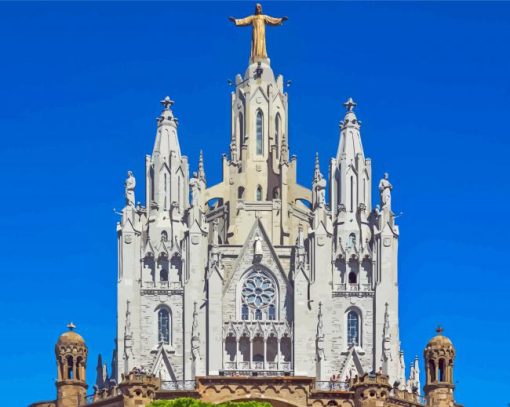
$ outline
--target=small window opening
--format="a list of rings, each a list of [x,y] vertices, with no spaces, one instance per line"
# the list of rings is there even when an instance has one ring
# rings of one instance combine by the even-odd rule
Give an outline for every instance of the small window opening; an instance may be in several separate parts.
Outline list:
[[[357,283],[357,274],[354,272],[350,272],[348,278],[349,276],[349,283],[353,284]]]
[[[262,201],[262,188],[260,185],[257,187],[256,194],[256,200],[258,201]]]

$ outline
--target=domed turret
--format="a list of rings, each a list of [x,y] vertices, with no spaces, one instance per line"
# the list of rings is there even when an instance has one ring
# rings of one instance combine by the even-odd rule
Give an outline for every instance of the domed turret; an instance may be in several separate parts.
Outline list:
[[[436,331],[438,334],[429,341],[424,351],[425,364],[426,368],[426,379],[425,392],[427,399],[427,406],[448,407],[455,405],[453,397],[454,384],[453,383],[453,365],[455,354],[455,350],[450,339],[442,335],[443,329],[439,326]]]
[[[69,330],[60,335],[55,346],[55,354],[57,361],[58,372],[56,385],[57,387],[57,407],[73,407],[78,406],[85,402],[87,386],[86,381],[86,366],[88,350],[83,337],[74,331],[75,326],[72,322],[67,325]]]

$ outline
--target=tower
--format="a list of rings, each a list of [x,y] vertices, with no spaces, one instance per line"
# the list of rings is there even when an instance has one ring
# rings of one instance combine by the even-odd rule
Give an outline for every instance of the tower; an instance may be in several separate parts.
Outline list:
[[[86,374],[87,356],[88,350],[84,340],[79,334],[74,331],[75,326],[72,322],[67,325],[69,330],[60,336],[55,346],[55,353],[57,364],[57,379],[56,383],[57,391],[56,407],[77,407],[85,403],[87,386],[86,381]]]
[[[237,25],[252,25],[251,57],[244,73],[236,75],[229,105],[231,120],[228,154],[222,156],[222,180],[215,184],[206,182],[204,160],[201,152],[198,167],[190,179],[187,158],[181,154],[177,132],[178,126],[170,98],[163,98],[152,155],[146,157],[145,185],[145,206],[135,203],[135,176],[129,172],[125,185],[126,204],[117,227],[119,256],[117,358],[116,375],[127,374],[135,367],[141,367],[165,381],[190,380],[196,376],[225,374],[290,375],[312,376],[322,381],[334,375],[342,380],[381,370],[391,383],[397,381],[406,387],[404,357],[400,350],[398,322],[397,254],[399,233],[391,207],[391,185],[387,176],[379,182],[381,205],[373,209],[371,160],[365,157],[355,103],[350,97],[344,105],[346,110],[341,123],[337,154],[331,162],[328,181],[322,174],[318,155],[310,185],[304,186],[297,183],[297,159],[289,154],[289,119],[288,96],[283,76],[275,74],[266,50],[265,25],[281,25],[286,19],[263,15],[261,6],[257,4],[255,14],[242,19],[230,19]],[[326,200],[326,189],[329,185],[330,199]]]
[[[424,387],[428,407],[452,407],[456,406],[454,399],[453,368],[455,355],[455,350],[450,339],[442,335],[443,329],[439,326],[436,331],[438,334],[429,341],[424,351],[424,361],[426,368],[426,383]]]

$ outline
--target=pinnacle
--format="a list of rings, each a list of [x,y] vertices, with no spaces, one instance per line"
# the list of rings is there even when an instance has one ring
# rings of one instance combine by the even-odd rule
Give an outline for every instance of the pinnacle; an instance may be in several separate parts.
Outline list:
[[[162,100],[159,102],[164,106],[165,110],[169,110],[171,106],[175,103],[173,100],[171,100],[169,96],[167,96]]]
[[[357,103],[353,101],[352,97],[349,97],[347,101],[343,104],[346,109],[348,112],[352,112],[357,105]]]

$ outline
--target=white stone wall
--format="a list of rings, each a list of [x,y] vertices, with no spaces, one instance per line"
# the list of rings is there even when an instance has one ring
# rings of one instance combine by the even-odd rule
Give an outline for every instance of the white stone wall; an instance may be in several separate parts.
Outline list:
[[[330,163],[329,206],[318,201],[318,180],[322,180],[318,160],[311,190],[296,184],[296,160],[288,160],[287,96],[283,91],[283,78],[276,79],[267,60],[261,79],[252,77],[253,65],[245,73],[246,84],[237,79],[238,86],[232,98],[231,158],[223,158],[224,180],[207,188],[202,160],[198,175],[190,182],[186,157],[181,156],[177,133],[177,123],[170,108],[166,106],[160,117],[153,154],[146,157],[146,207],[126,207],[118,227],[119,272],[118,291],[118,333],[117,344],[119,373],[141,366],[160,374],[163,379],[190,380],[196,375],[217,374],[225,368],[224,343],[229,323],[241,321],[241,289],[243,280],[253,267],[263,267],[274,279],[278,287],[277,322],[285,321],[292,335],[294,374],[312,376],[324,381],[334,374],[340,374],[342,380],[351,375],[384,368],[394,381],[399,374],[398,284],[397,277],[398,231],[391,210],[372,210],[371,160],[365,159],[361,141],[360,125],[351,104],[341,126],[338,154]],[[172,313],[172,344],[160,346],[157,339],[157,308],[166,305]],[[361,344],[353,347],[347,344],[347,311],[356,307],[361,317]],[[255,154],[255,111],[264,111],[264,151],[262,155]],[[180,269],[169,268],[169,283],[160,282],[161,258],[180,258]],[[244,118],[245,140],[241,140],[237,117],[241,111]],[[256,185],[263,185],[264,193],[261,202],[255,199]],[[219,197],[221,206],[210,209],[206,201]],[[281,116],[281,132],[275,137],[275,116]],[[347,275],[353,270],[357,273],[356,284],[350,284]],[[126,343],[131,353],[126,365],[124,357]],[[256,235],[260,240],[260,253],[255,253]],[[276,197],[266,191],[277,187],[280,191]],[[189,201],[190,183],[193,187],[194,200]],[[237,196],[241,186],[246,188],[244,197]],[[310,201],[312,208],[302,204],[299,200]],[[383,364],[383,358],[389,356],[391,362]],[[162,232],[169,238],[162,242]],[[383,343],[391,343],[385,351]]]

